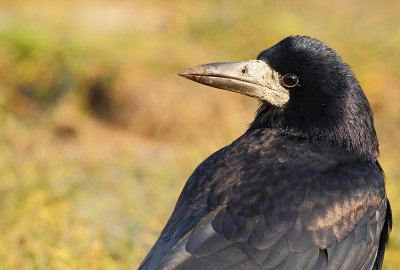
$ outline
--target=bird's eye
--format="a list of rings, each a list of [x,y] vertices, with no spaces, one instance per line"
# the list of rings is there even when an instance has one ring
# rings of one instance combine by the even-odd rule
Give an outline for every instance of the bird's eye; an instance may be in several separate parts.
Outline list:
[[[299,84],[299,78],[294,74],[287,74],[282,77],[281,81],[283,85],[284,86],[289,88],[294,87]]]

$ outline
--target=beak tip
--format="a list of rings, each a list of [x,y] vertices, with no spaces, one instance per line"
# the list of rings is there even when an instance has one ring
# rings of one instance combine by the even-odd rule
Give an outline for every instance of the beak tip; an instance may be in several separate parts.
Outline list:
[[[182,77],[187,78],[191,75],[192,75],[193,71],[193,69],[192,68],[188,68],[178,73],[178,75]]]

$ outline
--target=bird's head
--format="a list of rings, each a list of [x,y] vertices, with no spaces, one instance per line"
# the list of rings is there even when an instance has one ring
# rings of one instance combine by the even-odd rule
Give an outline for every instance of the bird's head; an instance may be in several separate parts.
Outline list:
[[[326,44],[318,40],[302,36],[292,36],[284,39],[270,48],[263,51],[258,55],[257,59],[243,62],[232,62],[214,63],[196,66],[182,71],[179,75],[203,84],[244,94],[259,99],[261,104],[254,121],[250,126],[250,130],[265,128],[278,129],[289,134],[305,137],[311,140],[324,140],[358,154],[366,159],[374,159],[379,155],[378,144],[374,127],[372,113],[368,102],[352,70],[333,49],[329,48]]]

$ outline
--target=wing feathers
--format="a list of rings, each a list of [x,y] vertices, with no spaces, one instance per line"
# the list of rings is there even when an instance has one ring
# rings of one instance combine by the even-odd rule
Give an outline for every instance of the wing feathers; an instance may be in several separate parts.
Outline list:
[[[260,269],[348,270],[359,269],[368,270],[378,252],[374,270],[381,270],[384,248],[390,228],[390,210],[385,195],[384,180],[378,166],[374,162],[347,160],[346,154],[330,148],[325,144],[318,145],[306,140],[295,139],[260,131],[256,134],[246,134],[231,145],[214,154],[197,168],[190,178],[165,229],[140,268],[142,270],[189,270]],[[379,239],[383,227],[383,236]],[[278,152],[269,149],[280,149]]]

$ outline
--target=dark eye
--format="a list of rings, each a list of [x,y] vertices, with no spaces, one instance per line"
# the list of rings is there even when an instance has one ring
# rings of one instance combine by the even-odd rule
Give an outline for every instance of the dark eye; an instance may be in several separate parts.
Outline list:
[[[299,81],[298,77],[294,74],[287,74],[283,76],[281,81],[282,81],[283,86],[290,88],[295,86],[298,85]]]

